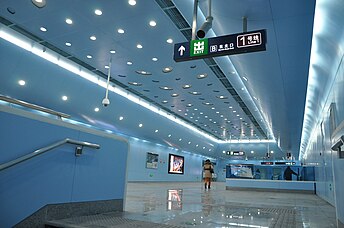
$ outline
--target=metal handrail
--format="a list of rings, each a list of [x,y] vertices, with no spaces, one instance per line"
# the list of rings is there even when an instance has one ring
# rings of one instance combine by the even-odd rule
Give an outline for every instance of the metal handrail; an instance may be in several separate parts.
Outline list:
[[[87,142],[85,142],[74,140],[67,138],[65,139],[50,145],[37,150],[31,153],[18,158],[8,162],[0,165],[0,171],[1,171],[8,168],[27,160],[28,160],[36,156],[40,155],[53,149],[67,143],[91,148],[98,149],[100,148],[100,145]]]
[[[0,94],[0,100],[2,100],[11,103],[19,105],[43,112],[58,116],[59,118],[63,117],[66,118],[70,118],[70,115],[60,112],[54,111],[54,110],[43,107],[33,104],[20,100],[16,99],[6,96]]]

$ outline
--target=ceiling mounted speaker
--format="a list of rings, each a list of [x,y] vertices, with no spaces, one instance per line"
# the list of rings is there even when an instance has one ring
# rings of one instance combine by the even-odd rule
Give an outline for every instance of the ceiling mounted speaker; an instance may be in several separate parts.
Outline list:
[[[32,0],[32,2],[36,7],[41,8],[45,7],[46,5],[46,0]]]

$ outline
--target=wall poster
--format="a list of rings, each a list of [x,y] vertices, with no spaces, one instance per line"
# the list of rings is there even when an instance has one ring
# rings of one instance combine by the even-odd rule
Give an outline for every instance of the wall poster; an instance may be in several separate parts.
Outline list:
[[[153,169],[157,169],[158,167],[158,159],[159,155],[157,154],[152,153],[148,152],[147,151],[146,164],[146,168]]]

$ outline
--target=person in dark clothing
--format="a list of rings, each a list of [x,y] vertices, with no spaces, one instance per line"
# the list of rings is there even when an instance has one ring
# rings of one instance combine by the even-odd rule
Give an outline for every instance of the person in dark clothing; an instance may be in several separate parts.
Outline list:
[[[286,170],[284,172],[284,179],[290,181],[288,180],[292,180],[292,175],[297,175],[295,176],[299,175],[293,171],[290,167],[291,166],[287,166]]]

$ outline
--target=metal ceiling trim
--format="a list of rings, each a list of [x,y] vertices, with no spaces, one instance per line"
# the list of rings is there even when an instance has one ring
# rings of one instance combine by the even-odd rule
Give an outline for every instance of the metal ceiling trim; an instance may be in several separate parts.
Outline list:
[[[216,76],[226,89],[232,96],[255,126],[262,136],[266,139],[268,139],[266,134],[261,127],[249,109],[236,91],[214,59],[215,58],[205,58],[204,61]],[[176,26],[184,36],[187,40],[191,40],[191,35],[185,35],[185,28],[191,28],[191,27],[177,8],[172,1],[168,0],[155,0],[156,2]],[[163,7],[161,6],[168,6],[169,7]]]

